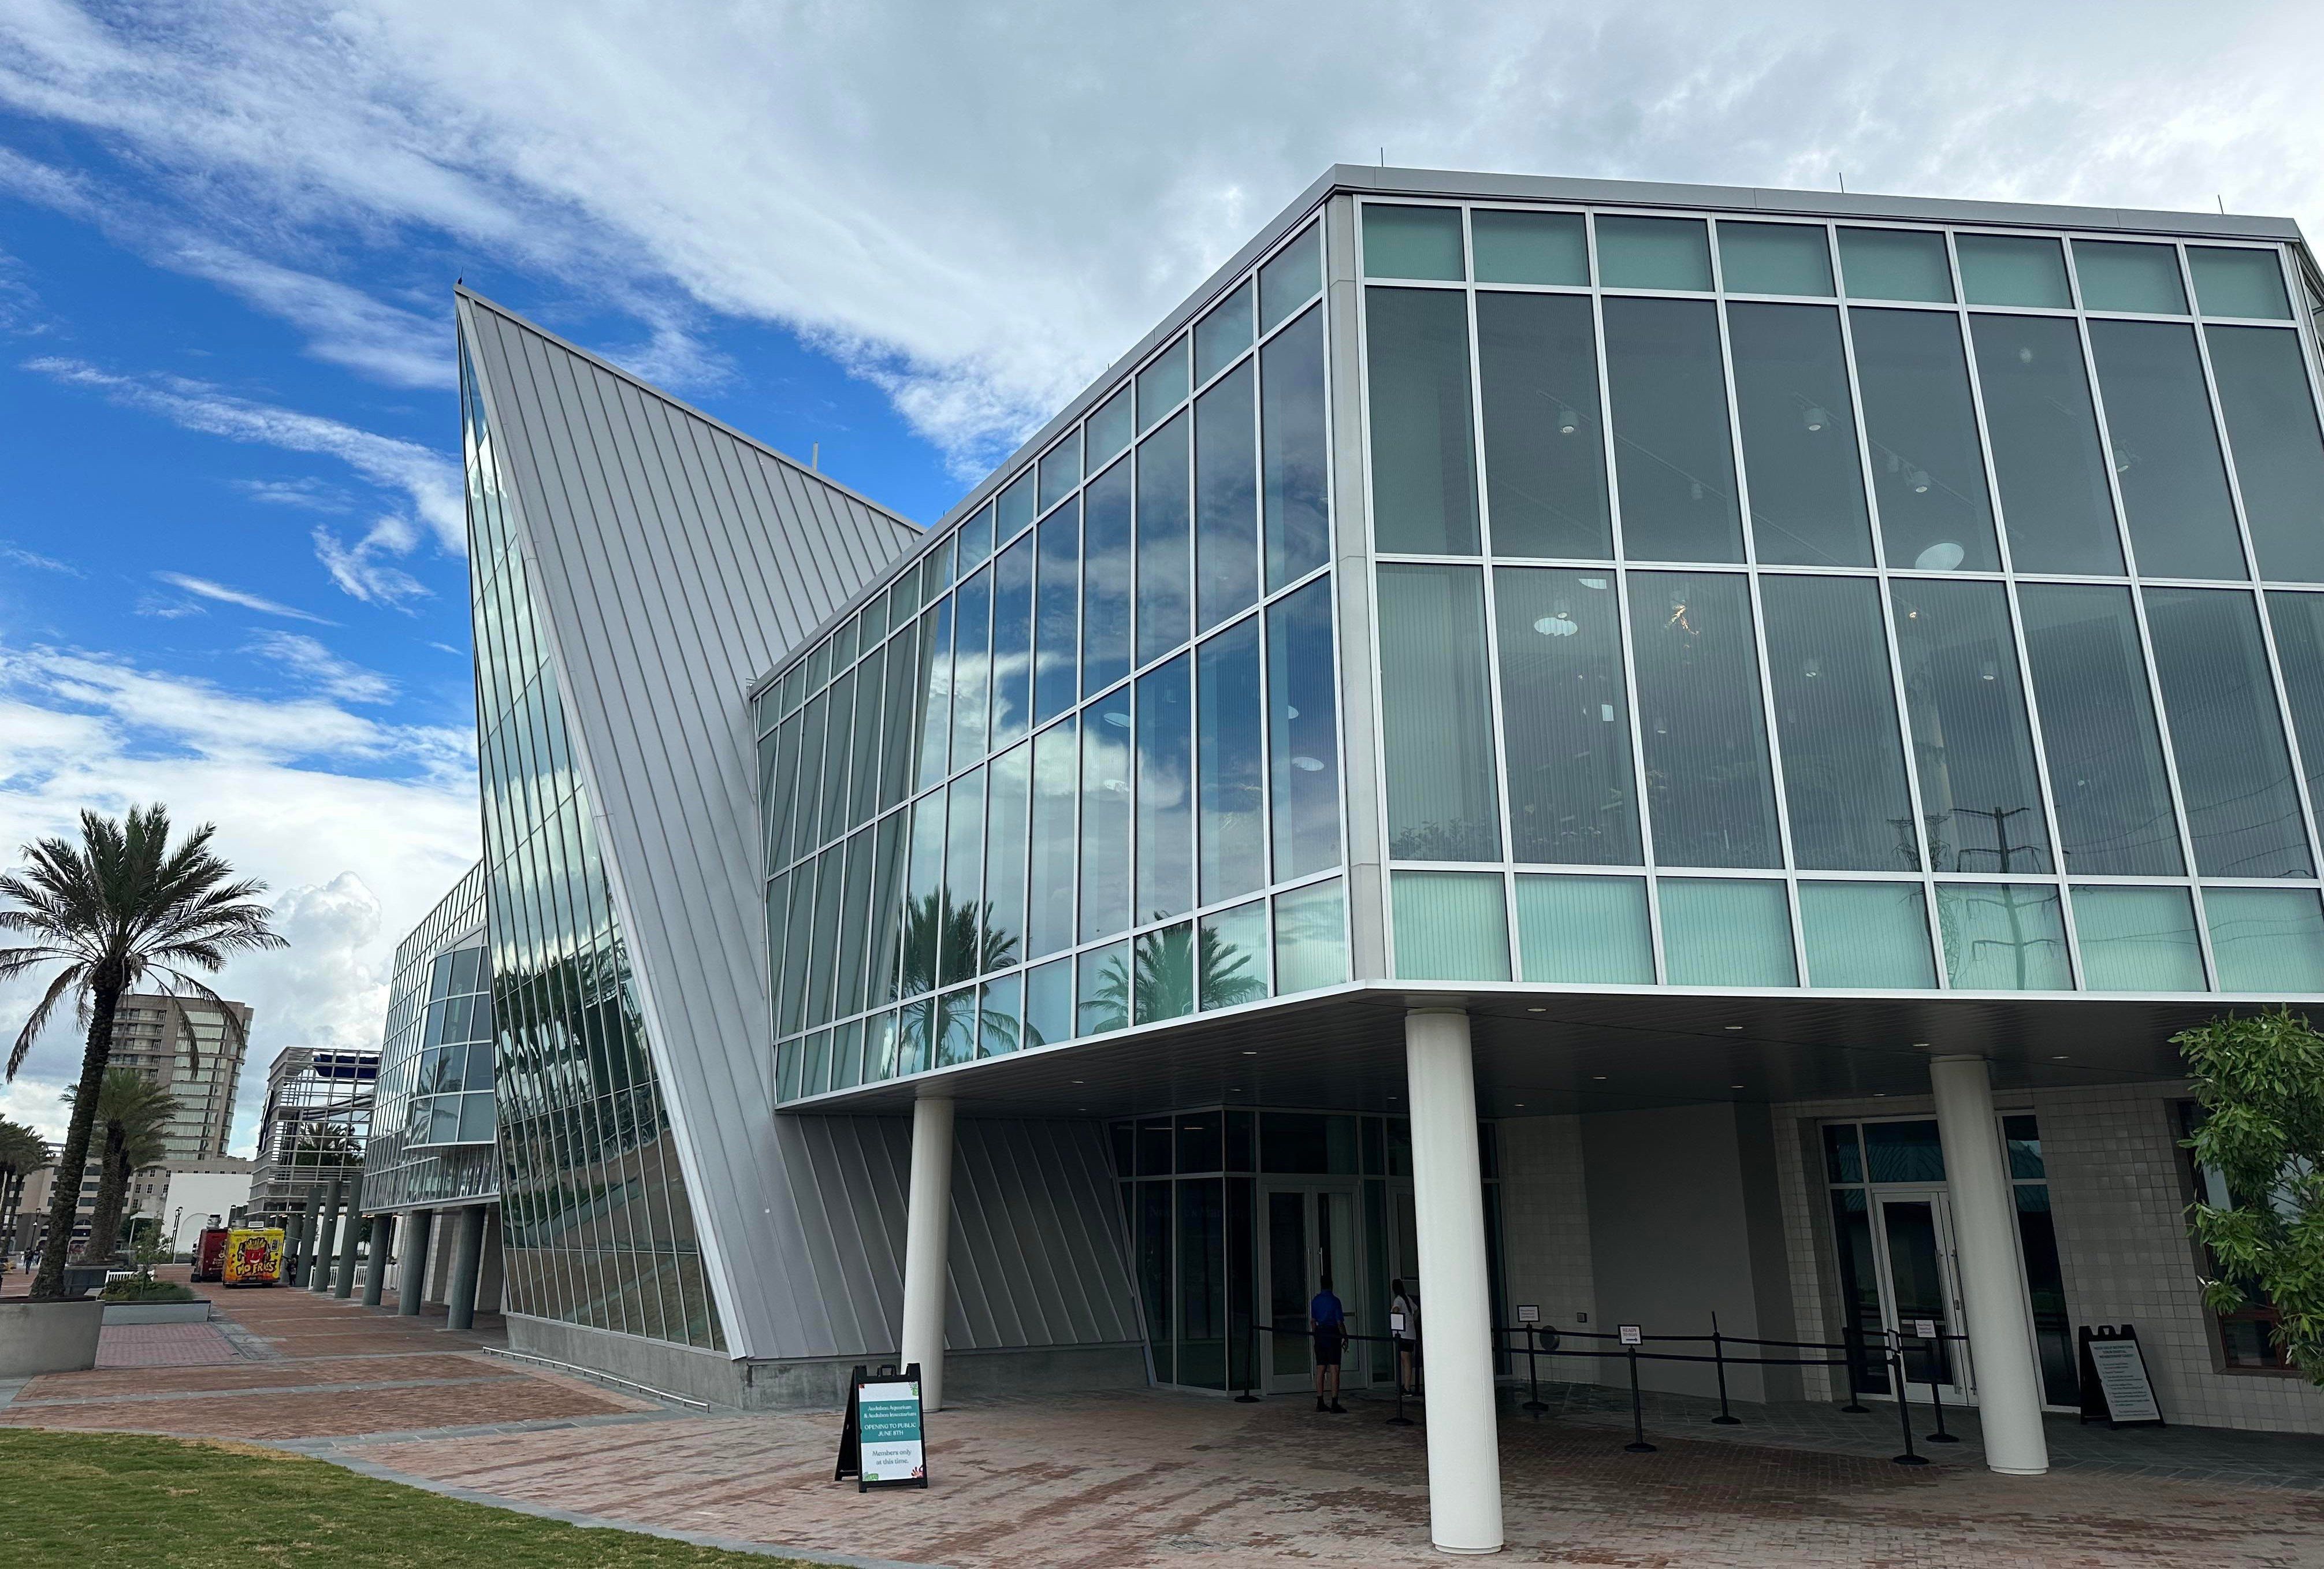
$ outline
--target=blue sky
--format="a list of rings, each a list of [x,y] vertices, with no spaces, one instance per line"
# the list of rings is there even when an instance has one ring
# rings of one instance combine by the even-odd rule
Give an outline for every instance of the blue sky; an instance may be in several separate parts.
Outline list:
[[[1102,8],[1002,0],[972,8],[775,4],[752,8],[388,0],[314,8],[280,0],[128,6],[0,0],[0,848],[68,826],[78,808],[164,798],[274,889],[291,952],[235,966],[225,987],[259,1008],[240,1137],[250,1138],[264,1061],[283,1046],[376,1044],[393,945],[475,854],[476,830],[449,301],[455,277],[650,379],[900,512],[927,521],[1334,160],[1824,189],[1954,196],[2247,210],[2324,220],[2324,113],[2313,87],[2324,10],[2310,5],[1795,5],[1745,14],[1700,0],[1603,6],[1404,1]],[[0,1109],[52,1129],[75,1043],[52,1030]],[[18,1028],[26,997],[0,988],[0,1028]]]

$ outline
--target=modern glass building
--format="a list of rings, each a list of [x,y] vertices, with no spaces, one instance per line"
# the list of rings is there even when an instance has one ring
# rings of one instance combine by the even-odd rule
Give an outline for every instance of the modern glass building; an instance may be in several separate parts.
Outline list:
[[[1326,1274],[1375,1334],[1394,1278],[1420,1283],[1439,1545],[1497,1542],[1492,1332],[1528,1304],[1545,1318],[1815,1340],[1941,1319],[1970,1344],[1943,1377],[1984,1408],[1993,1464],[2042,1470],[2041,1407],[2075,1400],[2071,1326],[2136,1318],[2164,1400],[2190,1421],[2324,1430],[2324,1401],[2272,1364],[2264,1303],[2223,1324],[2199,1304],[2175,1030],[2226,1010],[2324,1001],[2324,867],[2312,793],[2324,768],[2324,457],[2317,387],[2324,284],[2286,220],[1335,168],[936,525],[925,532],[464,291],[459,300],[475,568],[496,1077],[514,1322],[537,1350],[738,1402],[828,1398],[849,1361],[900,1351],[960,1388],[1145,1379],[1198,1390],[1305,1384],[1304,1303]],[[1752,1398],[1821,1397],[1822,1372],[1745,1374]]]

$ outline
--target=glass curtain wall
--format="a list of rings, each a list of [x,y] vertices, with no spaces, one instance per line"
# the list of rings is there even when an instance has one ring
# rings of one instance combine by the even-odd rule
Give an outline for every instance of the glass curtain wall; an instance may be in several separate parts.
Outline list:
[[[512,1311],[714,1350],[724,1343],[609,890],[593,816],[574,765],[558,681],[548,660],[488,422],[464,344],[461,366],[488,909],[490,1000],[478,999],[496,1036],[494,1050],[505,1264]]]
[[[2275,245],[1671,213],[1565,211],[1363,198],[1358,205],[1386,832],[1396,972],[1406,979],[1929,990],[2309,991],[2324,984],[2311,785],[2324,775],[2324,460],[2313,366]]]
[[[485,921],[486,881],[482,863],[473,867],[398,947],[383,1039],[371,1133],[364,1149],[365,1202],[380,1209],[398,1209],[437,1202],[497,1195],[498,1162],[494,1147],[494,1068],[489,956],[477,934]]]
[[[1344,982],[1347,973],[1320,224],[1288,239],[1046,449],[761,688],[755,697],[778,1097],[787,1101]]]

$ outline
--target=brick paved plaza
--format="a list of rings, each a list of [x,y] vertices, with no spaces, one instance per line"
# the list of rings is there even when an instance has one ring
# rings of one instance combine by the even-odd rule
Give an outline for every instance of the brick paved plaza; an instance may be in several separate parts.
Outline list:
[[[490,1320],[470,1334],[290,1290],[220,1294],[215,1324],[107,1336],[105,1368],[0,1388],[0,1424],[189,1434],[272,1443],[426,1485],[575,1517],[853,1559],[949,1565],[1388,1564],[1435,1562],[1426,1545],[1424,1430],[1386,1426],[1387,1407],[1358,1401],[1345,1417],[1322,1417],[1286,1398],[1250,1405],[1155,1391],[983,1403],[932,1418],[931,1490],[862,1495],[829,1481],[836,1416],[702,1414],[490,1355],[502,1336]],[[1898,1433],[1893,1407],[1846,1418],[1824,1407],[1745,1408],[1746,1428],[1708,1428],[1701,1403],[1657,1399],[1648,1413],[1656,1454],[1623,1454],[1626,1417],[1598,1389],[1556,1388],[1548,1417],[1504,1419],[1502,1445],[1510,1561],[1635,1565],[1798,1564],[2125,1565],[2324,1564],[2324,1443],[2181,1429],[2163,1434],[2053,1429],[2062,1469],[2043,1479],[2003,1479],[1978,1464],[1974,1422],[1952,1424],[1970,1438],[1917,1472],[1889,1463]]]

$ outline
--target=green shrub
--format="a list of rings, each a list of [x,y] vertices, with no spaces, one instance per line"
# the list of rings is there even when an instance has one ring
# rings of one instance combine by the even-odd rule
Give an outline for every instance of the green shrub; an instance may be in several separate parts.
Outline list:
[[[189,1302],[198,1300],[197,1294],[185,1285],[146,1278],[132,1278],[109,1283],[100,1293],[100,1300],[111,1303],[142,1303]]]

